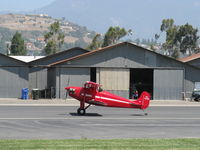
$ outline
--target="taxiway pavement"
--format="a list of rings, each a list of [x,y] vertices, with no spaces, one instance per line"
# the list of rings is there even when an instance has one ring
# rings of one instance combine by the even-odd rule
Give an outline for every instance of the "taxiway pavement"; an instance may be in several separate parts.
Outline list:
[[[0,139],[74,139],[89,138],[100,139],[123,138],[200,138],[200,106],[175,106],[171,107],[167,106],[151,106],[147,111],[149,116],[144,116],[142,111],[134,109],[112,108],[93,106],[87,109],[87,116],[79,116],[75,113],[78,106],[24,106],[0,105]]]

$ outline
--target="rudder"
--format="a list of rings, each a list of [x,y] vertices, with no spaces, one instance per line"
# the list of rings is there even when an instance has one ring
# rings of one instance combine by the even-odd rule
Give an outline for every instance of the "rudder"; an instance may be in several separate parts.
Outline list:
[[[150,101],[150,94],[147,92],[146,91],[142,92],[142,93],[138,99],[137,101],[141,101],[141,105],[140,109],[144,109],[148,108]]]

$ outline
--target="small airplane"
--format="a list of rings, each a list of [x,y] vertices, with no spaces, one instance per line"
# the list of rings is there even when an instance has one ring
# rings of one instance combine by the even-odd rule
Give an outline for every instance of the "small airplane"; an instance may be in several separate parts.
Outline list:
[[[130,100],[113,94],[107,91],[104,91],[101,87],[101,85],[94,82],[88,81],[87,80],[83,87],[73,87],[75,86],[66,87],[64,88],[68,91],[67,92],[71,97],[76,99],[80,101],[80,106],[77,110],[77,113],[80,115],[85,115],[86,111],[86,109],[90,107],[92,105],[110,107],[114,107],[129,108],[133,108],[140,109],[144,111],[147,107],[148,108],[150,100],[150,95],[148,92],[144,91],[137,100]],[[89,105],[85,107],[85,103],[88,103]],[[144,115],[147,115],[147,113],[144,113]]]

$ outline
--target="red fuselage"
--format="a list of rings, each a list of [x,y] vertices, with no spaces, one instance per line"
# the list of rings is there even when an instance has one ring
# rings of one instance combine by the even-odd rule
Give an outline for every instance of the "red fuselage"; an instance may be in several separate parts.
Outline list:
[[[98,88],[94,87],[87,88],[83,87],[68,87],[64,88],[68,91],[69,96],[70,96],[80,101],[80,102],[83,101],[86,103],[100,106],[115,107],[132,108],[145,109],[148,107],[149,103],[150,97],[149,93],[145,92],[141,94],[140,98],[137,100],[131,100],[118,96],[106,91],[99,91]]]

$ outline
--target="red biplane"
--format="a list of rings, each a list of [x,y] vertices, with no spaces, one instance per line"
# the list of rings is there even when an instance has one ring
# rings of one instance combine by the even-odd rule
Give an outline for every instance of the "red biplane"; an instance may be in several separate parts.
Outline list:
[[[150,95],[148,92],[144,91],[137,100],[130,100],[113,94],[103,90],[99,84],[89,81],[87,81],[84,85],[84,87],[73,87],[75,86],[66,87],[67,92],[69,95],[70,96],[80,101],[80,107],[77,111],[78,114],[81,115],[85,115],[86,111],[87,108],[92,105],[102,106],[111,107],[131,108],[134,108],[143,110],[147,108],[148,108],[150,100]],[[85,107],[85,103],[88,103],[89,105]],[[147,115],[147,113],[144,114]]]

